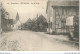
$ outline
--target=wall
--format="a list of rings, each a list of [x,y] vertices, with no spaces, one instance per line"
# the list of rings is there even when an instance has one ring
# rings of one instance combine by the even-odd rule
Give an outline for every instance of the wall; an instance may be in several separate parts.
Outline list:
[[[68,32],[66,26],[66,19],[70,16],[74,16],[78,15],[78,11],[79,11],[78,7],[71,6],[73,7],[69,6],[71,7],[68,6],[64,7],[66,6],[62,7],[64,6],[60,7],[53,7],[55,11],[55,13],[54,17],[55,21],[53,25],[54,26],[55,26],[55,32],[58,33],[64,33]],[[56,25],[54,25],[54,24],[55,24]]]

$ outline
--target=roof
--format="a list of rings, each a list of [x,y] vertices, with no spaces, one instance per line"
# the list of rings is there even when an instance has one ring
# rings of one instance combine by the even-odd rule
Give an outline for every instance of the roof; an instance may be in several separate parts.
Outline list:
[[[49,7],[58,6],[79,6],[79,1],[78,0],[76,1],[70,1],[72,0],[68,1],[66,1],[60,0],[62,1],[55,0],[57,1],[52,0],[54,1],[49,0],[47,3],[47,6],[46,13]]]
[[[33,21],[29,18],[26,23],[29,23]]]
[[[40,22],[44,22],[42,21],[47,22],[46,18],[41,14],[38,18],[37,20]]]
[[[36,22],[37,18],[34,18],[33,17],[32,22]]]
[[[55,1],[51,2],[51,5],[54,6],[79,6],[79,1]]]

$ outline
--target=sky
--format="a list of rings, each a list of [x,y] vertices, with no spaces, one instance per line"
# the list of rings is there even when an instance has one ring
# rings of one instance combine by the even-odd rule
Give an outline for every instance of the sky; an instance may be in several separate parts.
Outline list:
[[[37,13],[38,15],[38,16],[42,14],[46,19],[46,10],[47,4],[47,0],[3,0],[2,3],[3,7],[5,8],[8,13],[9,11],[10,17],[11,19],[15,19],[16,17],[17,12],[18,12],[20,19],[20,20],[23,24],[25,22],[30,18],[32,19],[37,17]],[[34,5],[34,3],[35,3],[35,4]]]

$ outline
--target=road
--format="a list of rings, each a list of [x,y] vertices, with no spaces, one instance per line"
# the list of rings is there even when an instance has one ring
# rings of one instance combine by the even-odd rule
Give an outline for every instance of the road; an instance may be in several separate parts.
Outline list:
[[[3,51],[77,51],[78,49],[78,47],[73,43],[69,41],[57,40],[59,39],[53,38],[56,37],[60,36],[58,35],[50,35],[43,32],[35,32],[23,30],[15,30],[17,31],[13,31],[5,33],[2,34],[1,38],[0,42],[1,40],[0,50]]]

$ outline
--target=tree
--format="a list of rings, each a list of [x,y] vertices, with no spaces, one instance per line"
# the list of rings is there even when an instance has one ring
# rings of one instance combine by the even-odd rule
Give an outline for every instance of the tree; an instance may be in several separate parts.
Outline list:
[[[8,28],[7,25],[9,23],[6,18],[7,18],[6,15],[8,16],[10,14],[3,8],[1,8],[1,25],[2,31],[7,31]]]

